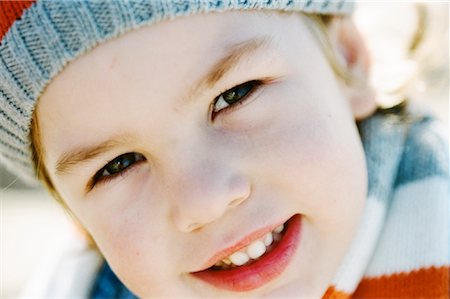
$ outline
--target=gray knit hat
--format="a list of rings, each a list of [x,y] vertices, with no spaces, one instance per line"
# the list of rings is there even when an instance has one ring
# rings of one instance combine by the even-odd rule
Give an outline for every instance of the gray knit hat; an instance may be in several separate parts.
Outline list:
[[[347,14],[353,9],[351,1],[339,0],[176,0],[40,0],[36,1],[0,1],[0,163],[4,164],[16,174],[29,182],[36,182],[34,164],[31,157],[30,124],[36,101],[50,81],[70,62],[103,42],[121,35],[131,30],[167,19],[200,13],[230,10],[246,10],[255,9],[293,11],[301,11],[309,13],[334,14]]]

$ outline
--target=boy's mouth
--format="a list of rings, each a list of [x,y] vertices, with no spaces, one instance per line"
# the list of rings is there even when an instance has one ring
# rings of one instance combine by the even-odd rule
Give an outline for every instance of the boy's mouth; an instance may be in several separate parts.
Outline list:
[[[232,291],[240,292],[253,290],[269,282],[282,273],[292,259],[296,251],[299,244],[301,225],[301,215],[295,215],[286,222],[273,228],[259,230],[246,237],[242,241],[235,245],[220,252],[210,259],[207,264],[207,269],[201,271],[190,273],[194,276],[215,286],[216,287]]]

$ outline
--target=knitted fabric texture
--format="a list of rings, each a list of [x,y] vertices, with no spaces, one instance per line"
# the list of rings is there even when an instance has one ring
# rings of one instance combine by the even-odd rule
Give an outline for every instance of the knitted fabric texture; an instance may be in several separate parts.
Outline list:
[[[45,88],[51,81],[68,63],[101,43],[124,34],[130,30],[171,18],[201,13],[234,10],[266,10],[299,11],[311,13],[342,14],[350,12],[352,8],[350,1],[338,0],[305,1],[283,0],[278,1],[266,0],[184,0],[170,1],[154,0],[112,1],[108,0],[86,1],[44,1],[0,2],[0,161],[21,177],[31,182],[35,181],[35,175],[30,146],[30,127],[32,115],[37,100]]]
[[[450,290],[449,227],[448,144],[438,123],[429,115],[412,112],[407,116],[402,116],[379,113],[361,123],[360,130],[366,156],[369,178],[369,189],[363,216],[353,242],[323,299],[368,298],[448,298]],[[89,297],[94,298],[137,298],[120,282],[105,262],[98,274]]]

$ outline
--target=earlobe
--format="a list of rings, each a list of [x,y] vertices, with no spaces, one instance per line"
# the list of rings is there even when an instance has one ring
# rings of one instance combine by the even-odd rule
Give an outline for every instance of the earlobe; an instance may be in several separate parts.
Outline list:
[[[370,69],[370,57],[361,35],[350,18],[334,18],[329,25],[329,31],[331,39],[335,52],[343,67],[348,74],[350,79],[346,82],[342,82],[343,90],[350,103],[355,119],[359,120],[368,117],[376,110],[377,106],[375,98],[375,93],[369,83]]]

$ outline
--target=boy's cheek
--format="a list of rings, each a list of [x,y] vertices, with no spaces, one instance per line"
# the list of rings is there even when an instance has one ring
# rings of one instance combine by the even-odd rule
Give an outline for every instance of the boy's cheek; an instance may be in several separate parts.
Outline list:
[[[170,254],[174,254],[167,245],[167,236],[161,232],[144,225],[137,227],[135,225],[122,222],[121,224],[108,226],[105,230],[94,229],[94,234],[100,250],[113,270],[126,285],[134,291],[145,290],[144,294],[152,290],[152,294],[158,294],[163,295],[167,290],[167,286],[162,285],[162,281],[169,280],[173,275],[174,265],[169,263],[177,259]],[[141,231],[146,227],[146,232]]]
[[[263,143],[255,144],[255,148],[266,148],[270,151],[261,151],[256,159],[265,161],[258,173],[272,175],[273,182],[286,187],[286,191],[296,198],[301,213],[315,215],[321,219],[317,221],[320,225],[332,227],[338,222],[347,223],[346,227],[351,226],[360,213],[366,195],[367,179],[363,150],[355,127],[351,120],[338,125],[328,117],[326,112],[321,114],[310,109],[307,111],[294,113],[290,112],[285,113],[283,122],[274,122],[272,127]]]
[[[169,237],[167,225],[161,218],[162,210],[167,208],[160,203],[157,210],[154,204],[154,199],[149,192],[144,190],[150,190],[150,186],[137,175],[133,178],[129,177],[128,181],[119,182],[114,188],[114,192],[105,191],[102,197],[95,198],[96,202],[84,206],[78,212],[83,218],[84,224],[95,240],[100,250],[115,271],[119,274],[123,273],[123,278],[131,277],[132,281],[142,276],[148,277],[150,284],[152,280],[149,274],[156,270],[162,276],[171,269],[161,262],[173,260],[170,256],[171,253],[168,242]]]

